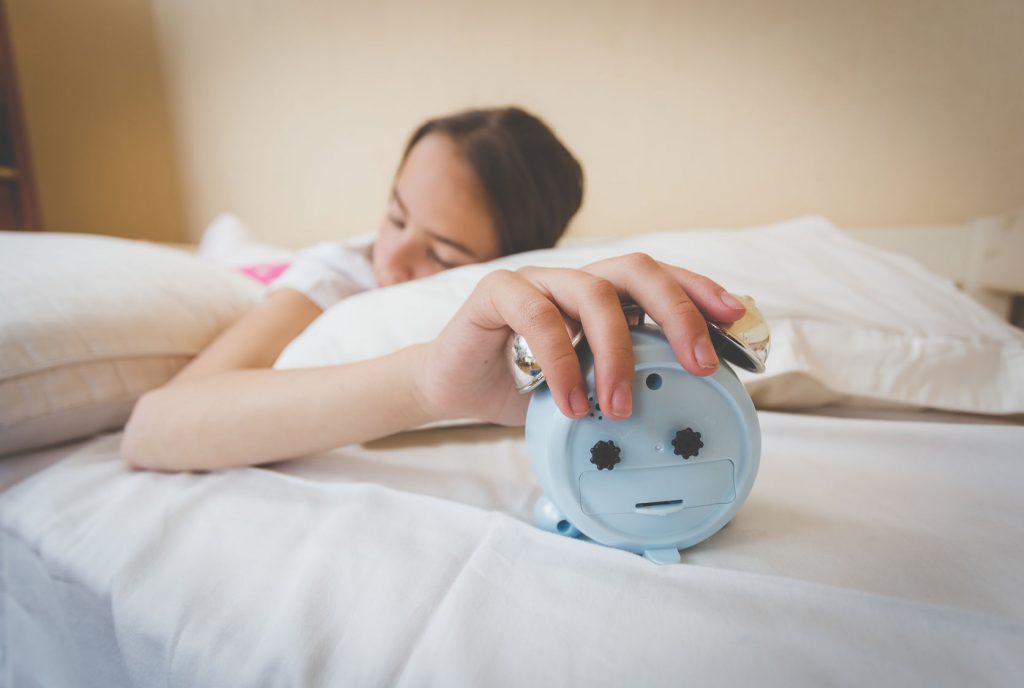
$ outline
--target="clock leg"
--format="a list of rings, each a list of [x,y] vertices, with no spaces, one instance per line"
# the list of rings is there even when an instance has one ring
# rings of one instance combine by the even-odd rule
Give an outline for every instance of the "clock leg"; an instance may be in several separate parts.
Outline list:
[[[649,560],[657,564],[672,564],[681,562],[681,558],[679,550],[672,548],[667,549],[659,549],[645,550],[643,556]]]
[[[580,532],[546,496],[541,495],[535,504],[534,511],[534,519],[537,526],[542,529],[550,532],[574,538],[579,536]]]

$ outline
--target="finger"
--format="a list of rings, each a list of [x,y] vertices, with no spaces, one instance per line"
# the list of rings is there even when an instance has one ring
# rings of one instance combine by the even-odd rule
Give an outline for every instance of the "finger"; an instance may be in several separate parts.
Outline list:
[[[522,275],[502,269],[488,275],[480,284],[484,291],[484,298],[477,301],[478,306],[471,316],[481,325],[488,328],[509,327],[525,339],[542,370],[556,406],[568,417],[577,418],[586,415],[590,409],[586,389],[578,359],[561,313],[548,295]]]
[[[742,318],[746,311],[742,303],[722,286],[707,277],[667,263],[656,261],[659,266],[673,277],[682,287],[706,317],[715,322],[730,323]]]
[[[605,416],[615,420],[630,417],[632,410],[632,389],[634,378],[634,356],[631,337],[616,286],[603,278],[577,270],[541,268],[523,268],[518,272],[544,290],[565,314],[581,323],[594,359],[595,379],[595,398]]]
[[[703,377],[714,372],[718,365],[718,359],[711,341],[703,313],[684,286],[692,287],[704,302],[708,300],[709,280],[689,271],[669,271],[652,258],[644,254],[629,255],[598,262],[584,268],[588,272],[604,277],[617,287],[621,296],[634,300],[659,324],[680,364],[691,374]]]

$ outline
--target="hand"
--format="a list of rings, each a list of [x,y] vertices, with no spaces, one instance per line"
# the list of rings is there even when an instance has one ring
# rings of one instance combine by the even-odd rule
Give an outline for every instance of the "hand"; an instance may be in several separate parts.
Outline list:
[[[706,277],[656,261],[645,254],[632,254],[593,263],[579,270],[529,267],[515,271],[497,270],[484,278],[437,338],[424,347],[416,375],[416,388],[428,416],[436,418],[471,417],[509,425],[523,424],[529,399],[515,390],[507,353],[508,337],[513,330],[524,336],[540,365],[558,408],[569,418],[583,417],[590,409],[583,375],[563,315],[580,322],[594,356],[597,400],[606,418],[623,419],[631,415],[634,360],[630,334],[620,303],[624,298],[636,302],[662,329],[682,367],[697,377],[712,374],[719,364],[704,319],[730,324],[744,315],[745,309],[725,289]]]

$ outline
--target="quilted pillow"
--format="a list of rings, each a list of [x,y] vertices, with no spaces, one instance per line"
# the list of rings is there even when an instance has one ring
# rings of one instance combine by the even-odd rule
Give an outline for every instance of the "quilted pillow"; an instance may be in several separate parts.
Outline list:
[[[138,396],[166,382],[210,341],[261,299],[262,289],[257,283],[224,268],[207,264],[182,251],[138,241],[80,234],[0,232],[0,373],[0,454],[35,448],[123,426]]]

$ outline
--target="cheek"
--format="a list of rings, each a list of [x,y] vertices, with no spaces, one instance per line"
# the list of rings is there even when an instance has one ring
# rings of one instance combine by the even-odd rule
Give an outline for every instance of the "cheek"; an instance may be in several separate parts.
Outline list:
[[[424,260],[417,266],[415,274],[416,278],[421,278],[433,275],[443,271],[443,268],[430,260]]]

